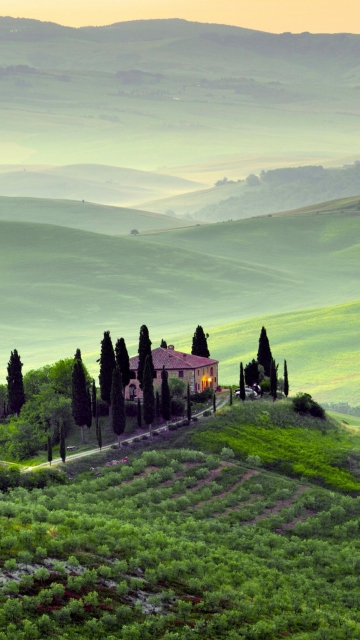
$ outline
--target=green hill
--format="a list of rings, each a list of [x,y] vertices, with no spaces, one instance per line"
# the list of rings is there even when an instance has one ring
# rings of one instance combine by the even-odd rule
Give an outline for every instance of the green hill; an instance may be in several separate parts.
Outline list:
[[[172,196],[193,189],[199,189],[199,184],[176,177],[126,168],[85,164],[54,167],[48,166],[26,165],[0,165],[0,195],[11,197],[34,197],[54,199],[82,200],[104,204],[134,206],[139,200],[144,201],[153,198]]]
[[[140,233],[152,230],[162,230],[194,225],[195,223],[155,213],[126,208],[106,206],[80,201],[44,199],[36,198],[10,198],[0,196],[0,221],[40,223],[110,235],[128,235],[134,228]]]
[[[249,184],[247,180],[238,182],[230,181],[208,189],[195,191],[144,203],[144,208],[162,213],[170,209],[177,215],[185,215],[190,218],[213,222],[232,219],[242,219],[254,216],[283,212],[287,213],[296,208],[307,209],[309,213],[326,210],[336,210],[340,212],[345,209],[359,210],[359,201],[358,194],[359,188],[360,166],[357,162],[347,167],[326,169],[320,166],[289,167],[284,169],[275,169],[261,173],[259,177],[253,176],[253,183]],[[337,198],[332,204],[328,201]],[[321,202],[326,198],[327,202]]]
[[[189,176],[189,169],[199,182],[214,183],[214,173],[218,169],[217,177],[242,177],[269,167],[299,164],[340,163],[353,157],[360,142],[358,130],[354,125],[358,110],[360,36],[348,34],[272,34],[222,25],[194,23],[178,20],[137,21],[96,28],[73,29],[35,21],[1,18],[0,23],[1,42],[0,53],[1,111],[0,125],[1,155],[5,163],[53,165],[88,163],[121,166],[152,170]],[[223,173],[225,166],[230,166],[231,173]]]
[[[185,348],[189,350],[194,329],[200,323],[211,332],[210,350],[222,363],[221,374],[223,382],[237,382],[239,359],[251,359],[256,352],[259,332],[262,323],[268,326],[276,360],[289,359],[292,389],[307,388],[319,398],[330,402],[335,399],[359,404],[358,390],[351,380],[355,376],[357,316],[360,286],[358,277],[360,218],[353,209],[332,212],[331,203],[322,215],[305,213],[258,218],[141,235],[116,237],[57,226],[0,221],[1,299],[6,301],[2,313],[1,369],[4,374],[10,350],[16,347],[22,355],[26,369],[73,354],[77,347],[81,348],[92,372],[97,373],[95,362],[103,330],[110,329],[114,337],[124,336],[132,353],[136,352],[139,326],[144,323],[148,324],[154,344],[162,338],[177,343],[179,335]],[[53,221],[58,218],[58,205],[49,216]],[[320,309],[330,305],[341,305],[334,309]],[[76,202],[77,211],[85,205]],[[340,306],[352,302],[355,306]]]

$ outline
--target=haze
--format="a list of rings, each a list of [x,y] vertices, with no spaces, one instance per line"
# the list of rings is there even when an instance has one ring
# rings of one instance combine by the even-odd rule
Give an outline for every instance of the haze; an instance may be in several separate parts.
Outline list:
[[[172,18],[176,17],[194,21],[228,24],[254,29],[280,33],[284,31],[301,32],[305,31],[316,32],[343,32],[360,33],[360,6],[357,0],[294,0],[290,3],[286,0],[257,0],[251,3],[234,0],[223,0],[222,4],[214,0],[210,0],[206,3],[201,0],[185,0],[180,4],[175,0],[157,0],[155,3],[149,0],[133,0],[130,4],[117,0],[61,0],[39,0],[30,3],[29,0],[1,0],[1,14],[16,17],[23,17],[55,22],[65,25],[75,26],[111,24],[115,22],[141,19]]]

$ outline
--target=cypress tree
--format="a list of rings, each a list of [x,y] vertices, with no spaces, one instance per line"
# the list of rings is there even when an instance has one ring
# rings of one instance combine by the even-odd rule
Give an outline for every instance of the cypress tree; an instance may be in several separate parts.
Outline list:
[[[88,424],[90,419],[90,427],[91,425],[91,412],[84,368],[82,363],[80,350],[77,350],[74,360],[72,372],[72,412],[76,425],[81,428],[82,443],[84,443],[84,426]]]
[[[188,382],[187,389],[187,418],[190,423],[191,420],[191,416],[192,412],[191,403],[190,390],[190,386]]]
[[[121,374],[124,391],[129,384],[130,380],[130,364],[129,357],[124,338],[120,338],[116,343],[115,348],[115,354],[116,364],[119,366]]]
[[[140,384],[140,388],[143,390],[143,382],[145,363],[147,357],[149,357],[149,364],[151,371],[151,375],[153,379],[154,375],[154,370],[151,352],[151,345],[152,343],[149,337],[149,333],[148,329],[146,325],[142,325],[140,329],[139,342],[138,354],[139,354],[138,365],[138,369],[137,376]]]
[[[116,364],[112,342],[109,331],[104,332],[104,337],[101,343],[101,352],[99,360],[100,365],[99,380],[101,398],[109,405],[111,404],[110,400],[112,381],[112,374]]]
[[[194,355],[209,358],[210,354],[207,343],[208,334],[205,335],[202,326],[198,325],[195,331],[192,342],[192,348],[191,352],[193,356]]]
[[[51,435],[48,435],[47,440],[47,459],[51,467],[52,458],[53,460],[52,445],[52,440]]]
[[[270,377],[270,392],[274,402],[277,398],[277,383],[278,385],[277,375],[278,365],[276,365],[275,361],[273,358],[271,362]]]
[[[156,391],[155,396],[155,410],[156,420],[159,420],[161,414],[160,407],[160,396],[158,391]]]
[[[243,401],[245,401],[246,395],[245,390],[244,371],[243,367],[243,363],[241,361],[240,366],[240,379],[239,383],[240,391],[240,399]]]
[[[155,400],[153,384],[152,361],[148,355],[145,360],[145,364],[143,374],[143,408],[144,420],[145,424],[149,426],[149,430],[151,435],[151,427],[154,420]]]
[[[92,398],[90,390],[90,388],[87,388],[88,409],[87,416],[86,426],[90,429],[92,425],[92,417],[93,419],[92,410]]]
[[[7,377],[8,389],[8,409],[10,413],[19,415],[21,409],[25,402],[25,397],[22,372],[22,364],[16,348],[11,354],[7,369],[8,373]]]
[[[171,402],[170,391],[168,381],[168,374],[166,370],[164,365],[161,374],[161,414],[163,419],[167,422],[170,420],[171,414]]]
[[[137,424],[139,429],[143,428],[142,427],[142,414],[140,398],[138,398],[137,403]]]
[[[100,451],[101,451],[102,447],[102,432],[100,423],[98,423],[98,429],[97,436],[97,440]]]
[[[244,369],[245,381],[247,385],[251,386],[254,384],[258,384],[259,380],[259,377],[258,362],[254,359],[246,365]]]
[[[120,437],[124,432],[126,424],[125,402],[124,400],[122,382],[120,369],[118,364],[113,371],[112,377],[111,400],[111,408],[112,406],[111,418],[112,428],[114,432],[118,437],[118,444],[120,448]]]
[[[288,397],[289,391],[288,371],[287,368],[287,362],[288,361],[284,360],[284,394],[287,398]]]
[[[216,413],[216,396],[214,392],[213,397],[213,412]]]
[[[167,349],[167,343],[163,338],[161,341],[160,347],[163,348]]]
[[[257,360],[258,364],[263,366],[264,370],[265,376],[270,377],[270,372],[272,357],[270,346],[265,327],[263,326],[260,333],[259,342],[259,346],[257,356]]]
[[[66,451],[65,434],[65,430],[64,426],[63,421],[61,421],[60,426],[60,456],[62,460],[64,464],[66,460]]]
[[[92,381],[91,401],[92,403],[92,415],[96,420],[97,414],[97,390],[94,378]]]
[[[231,407],[233,403],[233,391],[231,386],[230,388],[229,404]]]

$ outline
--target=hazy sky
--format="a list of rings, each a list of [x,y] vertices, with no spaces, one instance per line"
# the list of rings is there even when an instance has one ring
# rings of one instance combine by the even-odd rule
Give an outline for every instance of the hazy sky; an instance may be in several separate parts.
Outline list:
[[[114,22],[139,19],[178,17],[203,22],[214,22],[276,32],[290,31],[295,32],[309,31],[314,32],[347,32],[360,33],[360,0],[176,0],[0,0],[0,15],[33,18],[52,21],[71,26],[110,24]]]

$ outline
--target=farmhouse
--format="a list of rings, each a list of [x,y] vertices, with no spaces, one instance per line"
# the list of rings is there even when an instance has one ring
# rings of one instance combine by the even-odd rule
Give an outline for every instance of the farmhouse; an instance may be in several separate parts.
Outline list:
[[[218,385],[218,361],[213,359],[193,355],[180,352],[175,350],[173,345],[169,345],[166,349],[161,347],[152,350],[152,356],[156,377],[154,377],[154,389],[161,387],[161,374],[164,365],[169,377],[177,377],[184,380],[185,383],[190,385],[191,392],[199,392],[203,390],[207,387],[216,388]],[[137,378],[138,361],[140,357],[136,356],[130,359],[130,368],[133,373],[133,378],[126,390],[126,398],[142,397],[142,395]]]

